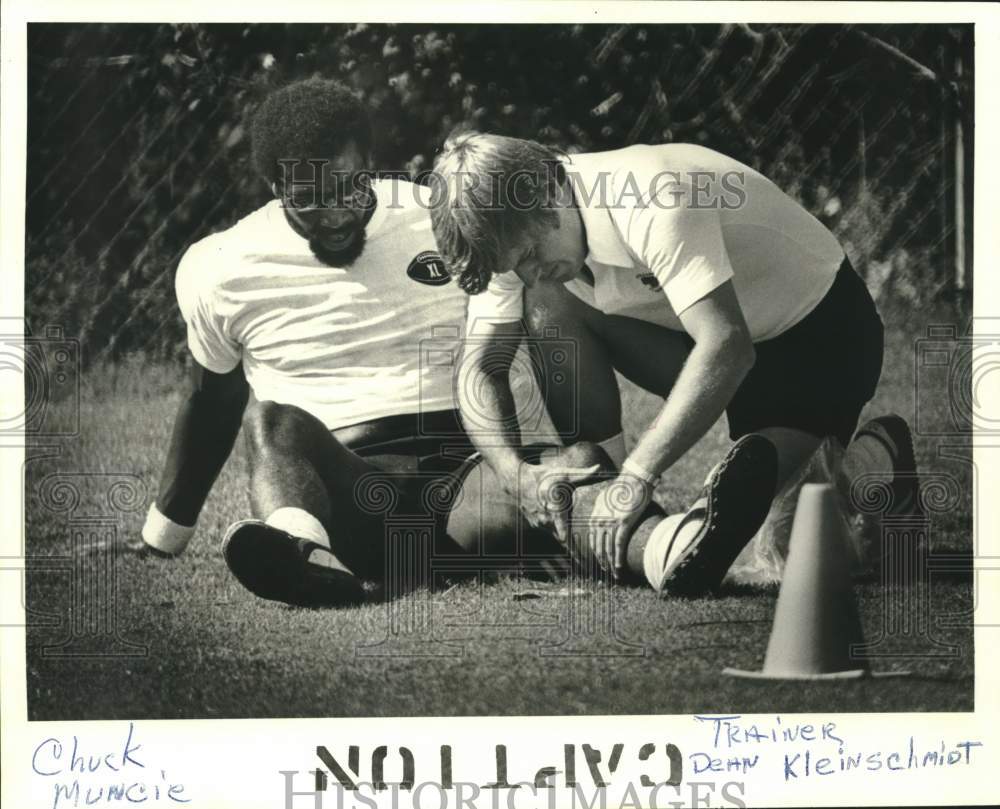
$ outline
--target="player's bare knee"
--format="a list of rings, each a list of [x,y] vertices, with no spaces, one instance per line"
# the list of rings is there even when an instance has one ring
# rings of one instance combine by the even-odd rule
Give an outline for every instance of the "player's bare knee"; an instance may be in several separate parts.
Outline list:
[[[265,401],[256,403],[246,410],[243,421],[243,427],[250,449],[255,452],[264,452],[273,448],[292,448],[304,440],[316,429],[315,419],[310,414],[294,406]]]
[[[268,430],[267,426],[271,419],[269,412],[273,403],[267,402],[258,402],[247,407],[244,413],[242,424],[244,439],[252,457],[256,456],[267,444]]]

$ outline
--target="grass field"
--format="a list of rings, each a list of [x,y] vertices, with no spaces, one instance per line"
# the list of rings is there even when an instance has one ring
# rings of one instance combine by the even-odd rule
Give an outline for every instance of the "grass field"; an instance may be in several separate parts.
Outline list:
[[[28,582],[28,708],[32,720],[62,719],[567,714],[812,711],[953,711],[973,708],[972,586],[969,578],[934,579],[925,603],[912,592],[887,593],[871,578],[856,585],[867,640],[880,638],[888,605],[898,604],[916,628],[925,609],[934,639],[955,645],[947,656],[919,631],[890,637],[878,651],[898,655],[872,661],[873,668],[912,670],[904,688],[897,679],[818,684],[753,682],[724,677],[722,667],[760,669],[771,626],[777,589],[742,587],[697,600],[659,600],[648,590],[590,586],[573,599],[560,596],[565,586],[505,578],[490,584],[465,583],[433,593],[415,593],[398,602],[343,610],[300,610],[256,600],[231,579],[218,552],[218,541],[229,521],[248,515],[242,442],[215,486],[190,549],[177,561],[118,557],[100,581],[86,565],[72,572],[66,565],[74,531],[135,535],[155,489],[181,386],[181,370],[132,364],[88,372],[83,383],[80,436],[62,444],[59,455],[31,460],[26,467]],[[943,309],[914,324],[909,313],[887,314],[888,346],[882,385],[869,413],[895,411],[911,419],[917,404],[942,422],[948,418],[946,390],[915,388],[914,342],[930,324],[955,322],[953,311]],[[938,457],[936,439],[917,437],[921,469],[953,476],[961,493],[959,506],[932,519],[932,551],[967,552],[972,548],[972,471],[967,461]],[[657,498],[670,509],[686,503],[727,441],[719,424],[662,484]],[[653,414],[657,401],[633,389],[626,389],[627,434],[632,438]],[[424,615],[426,632],[407,644],[389,642],[389,610],[402,617]],[[574,635],[574,626],[593,613],[598,631]],[[86,604],[89,597],[109,609],[98,613]]]

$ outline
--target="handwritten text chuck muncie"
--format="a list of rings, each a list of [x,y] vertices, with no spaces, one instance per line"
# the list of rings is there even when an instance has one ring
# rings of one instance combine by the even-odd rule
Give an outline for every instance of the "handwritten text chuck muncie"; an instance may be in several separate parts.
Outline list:
[[[137,742],[134,723],[130,723],[123,742],[112,746],[88,746],[75,734],[70,741],[54,737],[46,738],[35,747],[31,759],[32,770],[36,775],[52,780],[52,808],[86,806],[117,804],[141,804],[162,802],[175,803],[188,803],[192,800],[185,796],[184,784],[168,778],[165,770],[147,766],[147,757],[140,752],[142,745]]]

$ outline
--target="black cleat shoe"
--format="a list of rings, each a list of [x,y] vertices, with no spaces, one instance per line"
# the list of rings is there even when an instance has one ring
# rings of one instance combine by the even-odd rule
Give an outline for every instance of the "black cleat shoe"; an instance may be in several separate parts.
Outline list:
[[[711,472],[700,497],[684,516],[674,533],[670,545],[682,534],[682,528],[693,520],[701,520],[701,527],[682,551],[667,546],[665,558],[671,560],[657,588],[662,595],[696,596],[718,588],[733,562],[761,527],[769,511],[775,493],[777,477],[777,452],[773,444],[763,436],[752,434],[738,440],[725,457]]]
[[[892,500],[885,513],[884,517],[922,517],[924,512],[919,500],[919,476],[917,471],[911,431],[903,418],[894,414],[873,418],[863,425],[855,435],[854,440],[864,437],[870,437],[882,444],[892,461],[893,467],[893,479],[891,485]]]
[[[364,601],[364,592],[360,579],[338,562],[328,548],[309,540],[296,537],[258,520],[244,520],[231,525],[222,541],[221,550],[228,568],[243,586],[258,597],[303,607],[329,607],[353,605]],[[317,551],[328,554],[338,566],[329,567],[309,562],[309,556]]]

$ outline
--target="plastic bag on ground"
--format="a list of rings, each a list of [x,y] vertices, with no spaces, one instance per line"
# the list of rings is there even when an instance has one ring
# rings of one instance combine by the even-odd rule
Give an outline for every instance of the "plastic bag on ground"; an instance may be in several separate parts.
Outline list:
[[[878,522],[853,513],[847,507],[847,493],[841,470],[844,450],[835,439],[827,438],[819,446],[813,455],[789,480],[775,498],[768,516],[758,532],[732,565],[726,577],[726,582],[738,584],[766,584],[780,582],[787,557],[793,520],[801,487],[806,483],[828,483],[834,485],[841,501],[842,528],[853,555],[855,572],[861,572],[872,560],[873,543],[877,541]]]

